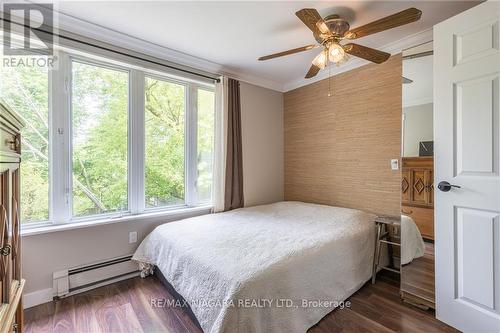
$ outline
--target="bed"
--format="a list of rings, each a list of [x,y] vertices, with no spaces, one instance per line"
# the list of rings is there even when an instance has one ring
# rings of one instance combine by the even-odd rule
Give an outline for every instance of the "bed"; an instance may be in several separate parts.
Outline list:
[[[417,226],[411,217],[405,215],[401,215],[401,238],[402,244],[401,261],[401,265],[405,265],[409,263],[415,259],[423,256],[425,252],[425,244],[423,240],[422,236]]]
[[[297,202],[281,202],[273,204],[239,209],[229,212],[206,215],[160,225],[141,242],[133,257],[148,272],[154,265],[172,286],[189,304],[204,333],[229,332],[304,332],[337,306],[345,306],[342,302],[360,288],[371,276],[375,237],[374,215],[357,210]]]

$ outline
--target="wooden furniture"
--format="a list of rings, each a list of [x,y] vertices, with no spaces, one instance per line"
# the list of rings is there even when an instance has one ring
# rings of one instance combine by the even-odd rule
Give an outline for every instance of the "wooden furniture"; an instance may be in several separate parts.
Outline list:
[[[7,107],[5,103],[0,100],[0,302],[0,333],[13,332],[22,332],[23,319],[22,294],[25,282],[21,277],[21,248],[19,204],[21,136],[20,131],[24,125],[19,116]]]
[[[433,157],[402,157],[402,164],[401,193],[401,213],[408,216],[414,220],[424,239],[434,240],[434,200],[433,193],[434,189],[433,178]]]
[[[384,216],[378,216],[374,219],[377,227],[377,233],[373,263],[372,274],[372,284],[374,284],[376,280],[376,275],[379,268],[391,271],[400,274],[400,269],[394,268],[392,260],[392,247],[394,246],[401,247],[400,238],[398,242],[398,237],[395,235],[400,235],[400,229],[401,221],[400,217]],[[387,244],[389,249],[389,256],[391,263],[392,267],[380,265],[380,251],[382,244]]]

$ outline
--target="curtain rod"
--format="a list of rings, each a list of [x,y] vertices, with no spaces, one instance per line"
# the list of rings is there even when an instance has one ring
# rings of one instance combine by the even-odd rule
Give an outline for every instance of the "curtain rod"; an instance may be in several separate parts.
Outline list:
[[[44,30],[39,28],[35,28],[10,20],[8,20],[2,17],[1,20],[7,22],[21,26],[44,33],[52,35],[61,38],[74,42],[85,45],[98,48],[102,50],[110,52],[131,58],[151,63],[157,65],[189,74],[201,77],[212,80],[219,83],[221,79],[210,76],[202,74],[185,69],[180,68],[149,59],[142,58],[142,57],[111,49],[104,46],[94,44],[80,40],[75,38]]]

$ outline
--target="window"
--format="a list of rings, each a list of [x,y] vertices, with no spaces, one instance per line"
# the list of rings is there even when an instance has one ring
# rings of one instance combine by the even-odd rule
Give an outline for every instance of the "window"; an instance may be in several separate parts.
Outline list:
[[[145,213],[151,210],[161,210],[210,204],[211,200],[215,98],[213,84],[170,76],[165,73],[148,70],[129,64],[70,50],[58,50],[58,64],[57,68],[29,67],[0,67],[0,97],[24,118],[27,124],[22,133],[22,222],[24,227],[52,223],[67,223],[84,219],[98,219]]]
[[[211,199],[213,166],[214,140],[214,119],[215,95],[213,91],[202,89],[198,89],[198,103],[197,107],[198,115],[197,132],[197,189],[198,201],[203,202],[209,202]]]
[[[74,216],[84,216],[128,210],[127,181],[127,167],[128,87],[128,72],[72,61],[72,68],[72,177],[73,189],[72,208]]]
[[[21,217],[24,223],[48,220],[49,216],[49,131],[49,92],[48,69],[41,67],[12,67],[0,66],[0,97],[10,106],[19,113],[26,123],[26,127],[22,131],[22,154],[23,166],[21,170],[21,183],[22,203]]]
[[[184,204],[185,194],[185,126],[186,90],[184,85],[174,83],[163,80],[146,77],[145,88],[145,196],[146,208],[158,207]]]

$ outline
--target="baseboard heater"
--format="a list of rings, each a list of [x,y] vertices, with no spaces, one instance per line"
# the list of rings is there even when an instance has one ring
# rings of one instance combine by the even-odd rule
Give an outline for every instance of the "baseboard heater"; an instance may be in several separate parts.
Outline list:
[[[131,261],[132,255],[128,255],[103,261],[59,271],[53,273],[53,293],[54,299],[65,297],[103,286],[109,284],[139,275],[138,263]]]

